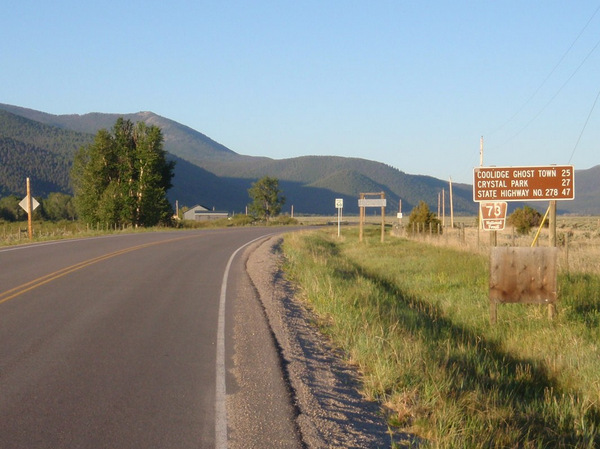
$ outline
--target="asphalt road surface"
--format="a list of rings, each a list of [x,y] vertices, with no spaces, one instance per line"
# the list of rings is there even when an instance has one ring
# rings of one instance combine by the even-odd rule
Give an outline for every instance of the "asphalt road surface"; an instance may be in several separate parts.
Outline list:
[[[130,234],[0,248],[0,448],[120,448],[227,448],[229,434],[235,434],[239,445],[244,436],[232,429],[227,416],[225,395],[237,386],[227,378],[234,357],[233,324],[236,303],[253,294],[240,257],[242,246],[276,231],[268,228],[244,228],[240,229]],[[250,323],[267,339],[257,343],[261,354],[258,358],[269,378],[266,387],[258,386],[247,407],[254,421],[264,421],[261,441],[246,441],[247,447],[301,447],[293,421],[293,410],[278,365],[278,358],[259,310]]]

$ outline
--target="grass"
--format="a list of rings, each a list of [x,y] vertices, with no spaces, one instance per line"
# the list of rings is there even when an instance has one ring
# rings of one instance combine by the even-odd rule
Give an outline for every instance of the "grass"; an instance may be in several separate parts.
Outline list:
[[[58,222],[35,220],[32,225],[34,242],[68,238],[85,237],[123,232],[144,232],[168,229],[160,226],[145,228],[134,228],[130,226],[119,228],[112,228],[106,225],[99,224],[92,226],[76,221],[70,221],[66,220]],[[199,221],[182,221],[176,224],[172,229],[196,229],[219,228],[247,226],[253,225],[284,226],[298,225],[298,221],[288,216],[279,216],[272,219],[267,223],[256,220],[248,216],[240,214],[227,219]],[[7,222],[0,219],[0,246],[29,243],[28,222]]]
[[[390,423],[425,440],[421,447],[452,448],[591,448],[600,446],[600,393],[598,348],[600,316],[600,277],[591,273],[561,273],[559,277],[560,298],[558,318],[548,322],[545,310],[538,306],[504,305],[498,310],[498,326],[489,326],[488,259],[485,255],[403,239],[390,239],[379,244],[379,230],[374,227],[363,243],[359,245],[357,232],[347,229],[339,240],[331,229],[285,236],[284,248],[288,276],[297,283],[303,297],[319,317],[323,332],[347,354],[348,362],[356,365],[362,374],[364,396],[382,401]]]

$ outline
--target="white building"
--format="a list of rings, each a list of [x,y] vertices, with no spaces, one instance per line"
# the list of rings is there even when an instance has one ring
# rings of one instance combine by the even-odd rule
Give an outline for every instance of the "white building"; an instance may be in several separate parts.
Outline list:
[[[228,218],[229,213],[225,212],[218,212],[207,208],[201,205],[197,205],[184,213],[183,218],[185,220],[201,221],[206,220],[213,220],[217,219]]]

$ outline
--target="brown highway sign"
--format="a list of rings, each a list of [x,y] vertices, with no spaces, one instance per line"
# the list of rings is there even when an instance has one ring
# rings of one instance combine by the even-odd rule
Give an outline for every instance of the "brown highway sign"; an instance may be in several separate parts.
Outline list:
[[[482,229],[488,231],[503,230],[505,226],[507,207],[507,202],[480,202],[480,210],[482,222]]]
[[[559,200],[573,200],[575,191],[574,182],[574,166],[565,166],[551,165],[549,166],[510,167],[478,167],[474,168],[473,198],[475,202],[492,201],[536,201]]]

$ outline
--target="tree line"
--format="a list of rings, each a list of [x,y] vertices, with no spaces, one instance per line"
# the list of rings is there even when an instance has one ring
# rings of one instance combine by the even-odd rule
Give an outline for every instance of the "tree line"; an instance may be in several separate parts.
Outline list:
[[[69,183],[73,190],[74,196],[59,192],[53,192],[40,201],[41,207],[34,211],[34,217],[56,221],[78,219],[93,225],[100,224],[112,227],[133,226],[151,226],[170,223],[173,216],[172,207],[167,199],[166,192],[171,187],[174,174],[174,162],[167,160],[163,144],[163,135],[158,127],[119,118],[111,130],[102,129],[96,134],[92,143],[81,147],[76,153],[70,171],[70,179],[61,184]],[[252,184],[248,192],[252,200],[249,209],[254,217],[267,221],[279,214],[285,201],[276,178],[266,176]],[[7,221],[18,221],[26,218],[26,214],[19,205],[22,198],[15,195],[0,197],[0,219]],[[21,160],[11,160],[27,152],[19,151],[26,144],[4,137],[4,149],[10,148],[14,151],[2,153],[5,167],[21,166]],[[62,158],[45,151],[35,151],[34,165],[47,164],[53,155],[58,161]],[[26,172],[34,172],[34,168],[25,166],[17,177],[22,184]],[[22,186],[14,186],[14,191],[19,191]]]
[[[70,171],[60,167],[59,171],[70,173],[69,180],[62,180],[56,187],[72,187],[74,196],[59,192],[50,193],[41,202],[41,207],[34,211],[34,217],[52,220],[79,219],[87,223],[114,226],[151,226],[170,222],[173,212],[165,194],[172,185],[174,162],[167,161],[161,130],[155,126],[147,126],[144,122],[135,123],[119,117],[111,131],[104,129],[98,131],[92,143],[82,147],[77,151]],[[17,179],[23,184],[25,177],[32,176],[40,166],[60,162],[66,164],[60,156],[46,151],[26,152],[27,144],[4,136],[0,151],[4,163],[1,170],[18,171]],[[15,195],[0,197],[0,220],[17,221],[26,218],[26,213],[19,207],[20,197]],[[42,179],[36,179],[36,190],[41,185],[47,187],[52,184]],[[11,191],[22,191],[24,186],[16,185],[11,187]]]
[[[77,214],[72,196],[70,195],[58,192],[54,192],[49,194],[46,198],[39,199],[40,206],[34,210],[33,218],[38,219],[43,219],[52,221],[73,220],[77,219]],[[23,198],[15,195],[12,195],[0,198],[0,220],[12,222],[26,220],[28,215],[19,205]]]

